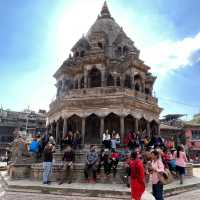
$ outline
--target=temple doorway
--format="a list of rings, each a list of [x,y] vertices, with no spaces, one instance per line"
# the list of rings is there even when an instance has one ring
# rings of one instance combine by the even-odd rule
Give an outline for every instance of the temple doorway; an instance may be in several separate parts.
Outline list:
[[[150,122],[150,135],[151,137],[157,135],[158,135],[159,126],[157,122],[154,120]]]
[[[76,133],[74,132],[79,131],[80,134],[81,132],[81,128],[82,124],[81,117],[80,117],[76,115],[72,115],[72,116],[68,118],[67,123],[67,130],[73,132],[71,133]]]
[[[141,118],[138,123],[138,127],[139,133],[141,133],[145,135],[147,135],[147,123],[145,119],[143,118]]]
[[[97,115],[93,114],[91,115],[86,118],[85,127],[85,144],[100,144],[100,119]]]
[[[110,134],[111,133],[114,131],[118,133],[120,133],[120,117],[117,115],[113,113],[110,113],[109,115],[105,117],[105,130],[108,130]]]
[[[134,132],[135,130],[135,121],[133,116],[129,114],[130,115],[127,115],[124,119],[125,133],[125,135],[129,133],[130,132]]]

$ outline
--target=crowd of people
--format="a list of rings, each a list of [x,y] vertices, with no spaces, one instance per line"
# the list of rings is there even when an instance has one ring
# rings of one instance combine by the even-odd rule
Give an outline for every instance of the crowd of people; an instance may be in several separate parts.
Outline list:
[[[166,145],[167,143],[161,137],[155,136],[150,138],[146,136],[142,139],[137,135],[133,133],[129,133],[127,141],[127,145],[131,152],[131,154],[126,163],[127,173],[126,178],[127,176],[127,185],[131,187],[132,194],[132,198],[136,200],[140,200],[143,193],[145,189],[145,185],[149,182],[151,176],[152,188],[152,193],[156,200],[163,200],[163,184],[169,183],[175,176],[176,180],[179,176],[180,184],[183,184],[183,177],[185,173],[185,169],[187,161],[187,157],[184,151],[184,147],[182,144],[175,149],[173,145]]]
[[[87,153],[85,162],[84,173],[86,182],[96,183],[97,180],[103,173],[107,179],[112,175],[114,179],[116,176],[119,162],[123,160],[125,172],[124,180],[127,186],[131,188],[132,194],[132,198],[135,200],[140,200],[145,188],[151,177],[153,194],[156,200],[163,200],[163,184],[169,181],[169,177],[179,177],[180,181],[180,184],[183,184],[183,177],[185,173],[185,169],[187,160],[183,145],[178,146],[176,150],[169,140],[164,140],[158,136],[148,137],[138,133],[129,132],[122,142],[120,135],[114,131],[110,133],[107,129],[102,137],[102,149],[98,152],[95,145],[91,145]],[[53,154],[56,148],[55,139],[46,132],[40,137],[34,136],[28,148],[31,155],[35,161],[43,159],[43,184],[49,184],[49,177],[51,173],[53,164]],[[63,138],[61,148],[64,153],[62,159],[62,167],[63,169],[59,176],[59,180],[58,184],[62,184],[66,179],[70,185],[73,180],[73,170],[75,159],[75,149],[82,149],[81,142],[81,134],[77,131],[74,133],[68,131]]]

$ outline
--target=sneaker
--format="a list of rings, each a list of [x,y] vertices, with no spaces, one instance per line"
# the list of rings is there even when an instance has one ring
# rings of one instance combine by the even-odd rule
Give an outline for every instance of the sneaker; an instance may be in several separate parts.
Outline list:
[[[43,184],[47,184],[47,182],[43,182]]]
[[[71,184],[72,182],[73,181],[68,181],[68,184]]]

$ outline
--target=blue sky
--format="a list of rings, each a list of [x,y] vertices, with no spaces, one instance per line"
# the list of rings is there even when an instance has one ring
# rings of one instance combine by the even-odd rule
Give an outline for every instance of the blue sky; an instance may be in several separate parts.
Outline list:
[[[82,35],[86,33],[95,20],[100,11],[104,1],[100,0],[23,0],[16,1],[9,0],[1,0],[0,5],[0,24],[1,28],[0,35],[0,103],[5,109],[22,110],[28,106],[32,109],[36,110],[40,109],[48,109],[49,104],[55,96],[55,81],[52,76],[62,63],[68,56],[73,45]],[[164,110],[162,115],[170,113],[181,113],[188,114],[188,120],[194,114],[200,111],[200,25],[198,21],[200,17],[199,9],[200,5],[200,1],[196,0],[131,0],[108,0],[107,2],[111,13],[119,25],[123,27],[128,36],[134,41],[136,46],[141,50],[141,57],[147,65],[152,66],[152,72],[158,77],[154,89],[156,95],[159,99],[159,104]]]

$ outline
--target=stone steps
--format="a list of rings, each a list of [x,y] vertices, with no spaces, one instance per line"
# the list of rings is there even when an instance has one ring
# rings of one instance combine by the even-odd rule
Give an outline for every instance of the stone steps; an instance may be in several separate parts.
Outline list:
[[[24,180],[16,180],[14,181],[10,180],[5,176],[1,176],[1,177],[3,184],[4,189],[8,192],[30,193],[41,194],[63,195],[63,197],[68,197],[70,196],[74,198],[81,199],[91,198],[113,200],[113,199],[126,200],[130,200],[130,189],[125,187],[125,186],[118,184],[90,184],[76,183],[59,185],[55,183],[53,183],[50,185],[44,185],[40,182],[36,181]],[[141,200],[154,200],[153,196],[148,192],[146,190]]]
[[[119,163],[117,170],[117,173],[115,179],[112,174],[111,172],[111,175],[109,177],[105,176],[104,171],[102,166],[101,171],[101,172],[98,177],[97,180],[98,183],[123,183],[123,176],[125,175],[125,171],[122,163]],[[73,182],[83,182],[84,180],[84,170],[85,164],[83,163],[76,163],[74,164],[73,177]],[[31,165],[31,171],[30,176],[31,180],[42,180],[42,178],[43,168],[42,163],[39,163]],[[51,181],[58,181],[60,177],[60,174],[63,172],[61,163],[54,163],[51,177],[50,176]]]

